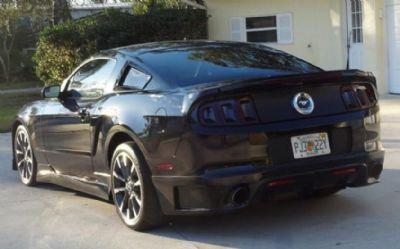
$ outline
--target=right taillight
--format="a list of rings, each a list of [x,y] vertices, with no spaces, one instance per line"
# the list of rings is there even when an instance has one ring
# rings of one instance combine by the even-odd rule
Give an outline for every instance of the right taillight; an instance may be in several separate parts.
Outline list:
[[[375,92],[372,86],[367,84],[353,84],[355,85],[351,85],[343,86],[341,90],[342,98],[345,105],[348,110],[352,110],[365,109],[372,107],[376,105],[377,99],[375,93]]]

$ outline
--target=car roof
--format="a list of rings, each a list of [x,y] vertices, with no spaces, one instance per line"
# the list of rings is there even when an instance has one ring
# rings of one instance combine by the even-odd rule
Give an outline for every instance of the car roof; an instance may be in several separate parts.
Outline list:
[[[164,50],[173,49],[183,49],[181,50],[189,49],[202,48],[212,46],[222,46],[227,47],[244,46],[248,46],[261,47],[265,50],[269,50],[273,52],[277,53],[282,52],[269,47],[256,44],[242,42],[222,41],[198,40],[189,40],[185,41],[169,41],[155,42],[139,44],[131,45],[123,47],[115,48],[103,52],[108,52],[112,51],[122,53],[133,58],[142,54],[155,52]]]
[[[177,85],[178,79],[165,77],[166,76],[173,76],[169,73],[175,70],[170,69],[162,73],[168,65],[154,67],[154,63],[163,63],[153,56],[164,54],[168,56],[161,56],[158,58],[163,58],[167,60],[174,60],[173,56],[179,56],[176,54],[182,52],[181,56],[185,57],[186,53],[206,52],[221,51],[239,51],[249,51],[255,54],[258,52],[252,49],[263,51],[271,56],[290,58],[302,61],[308,65],[312,66],[311,64],[284,52],[261,44],[244,42],[222,41],[198,40],[185,40],[181,41],[166,41],[138,44],[115,48],[103,51],[96,55],[99,56],[111,56],[115,58],[118,54],[127,59],[142,71],[152,76],[164,85]],[[174,66],[176,66],[179,61],[175,61]],[[236,68],[234,65],[230,68]],[[314,66],[317,69],[322,70]],[[270,75],[273,72],[269,72]]]

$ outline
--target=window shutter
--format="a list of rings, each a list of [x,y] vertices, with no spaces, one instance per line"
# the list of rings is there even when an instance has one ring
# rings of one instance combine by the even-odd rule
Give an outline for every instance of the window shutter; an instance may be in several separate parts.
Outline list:
[[[293,24],[292,13],[283,13],[277,15],[277,33],[278,43],[281,44],[288,44],[293,43]]]
[[[230,20],[230,28],[231,40],[234,41],[245,41],[245,27],[244,18],[240,17],[232,17]]]

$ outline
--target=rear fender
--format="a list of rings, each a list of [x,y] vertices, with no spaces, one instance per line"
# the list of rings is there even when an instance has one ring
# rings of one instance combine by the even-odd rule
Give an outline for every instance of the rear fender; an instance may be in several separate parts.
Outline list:
[[[106,137],[104,144],[105,151],[105,155],[109,155],[110,143],[111,141],[114,136],[118,133],[124,133],[130,137],[138,147],[145,157],[149,154],[147,152],[145,148],[145,147],[141,141],[135,133],[127,127],[122,125],[116,125],[109,130]],[[107,158],[107,164],[111,163],[109,162]]]

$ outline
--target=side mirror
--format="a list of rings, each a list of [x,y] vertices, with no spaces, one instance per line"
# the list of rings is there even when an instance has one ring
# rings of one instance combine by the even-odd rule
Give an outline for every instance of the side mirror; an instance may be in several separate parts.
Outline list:
[[[61,87],[58,85],[51,85],[53,86],[48,86],[43,88],[42,93],[42,97],[45,98],[58,98],[60,93]]]

